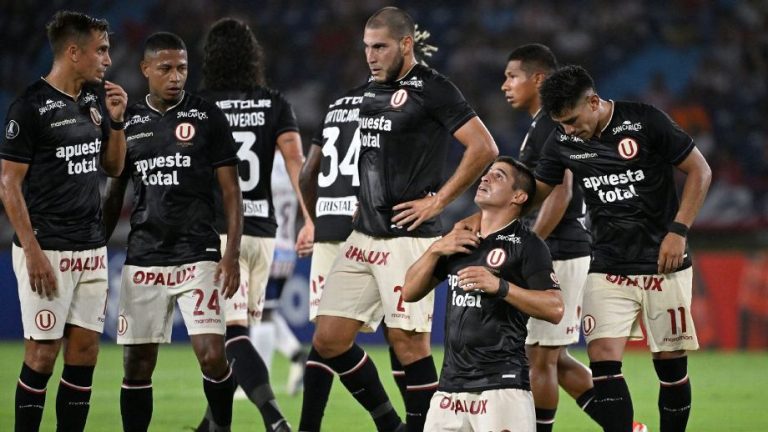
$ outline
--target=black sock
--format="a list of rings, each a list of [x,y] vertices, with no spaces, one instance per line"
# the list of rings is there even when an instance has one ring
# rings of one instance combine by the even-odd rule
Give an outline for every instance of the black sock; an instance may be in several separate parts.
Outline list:
[[[149,426],[152,417],[153,405],[152,384],[151,380],[129,380],[124,378],[121,388],[120,401],[121,413],[123,428],[124,432],[146,432]]]
[[[622,363],[618,361],[601,361],[589,363],[593,374],[595,397],[592,403],[597,412],[597,417],[602,420],[601,425],[605,432],[627,432],[632,430],[633,414],[633,408],[629,390],[621,372]]]
[[[437,374],[432,356],[431,355],[414,362],[408,365],[404,366],[405,377],[407,385],[407,393],[405,399],[406,416],[407,430],[410,432],[423,431],[424,426],[431,399],[437,388],[438,382]]]
[[[348,351],[334,358],[325,359],[325,363],[329,365],[339,376],[340,380],[353,396],[371,415],[376,425],[378,431],[395,431],[401,426],[401,420],[394,409],[379,379],[375,365],[358,345],[354,344]]]
[[[664,360],[653,360],[655,369],[660,381],[658,404],[660,415],[660,432],[670,432],[685,431],[690,413],[692,396],[690,383],[687,372],[687,357]]]
[[[594,389],[590,388],[580,395],[576,400],[577,405],[596,422],[601,425],[601,423],[597,415],[598,415],[597,411],[593,402],[595,396]]]
[[[93,378],[94,366],[77,366],[65,364],[63,369],[58,391],[56,404],[57,422],[57,431],[82,431],[84,430],[90,406],[91,389]]]
[[[45,401],[47,383],[51,375],[37,372],[23,364],[17,385],[15,396],[15,431],[37,431],[41,422]]]
[[[216,378],[213,378],[203,375],[203,389],[210,409],[212,422],[218,427],[226,428],[231,426],[233,398],[235,388],[235,384],[232,369],[228,368],[224,376]]]
[[[334,377],[334,372],[324,361],[312,346],[305,368],[303,396],[299,431],[304,432],[319,432],[326,405],[328,401]]]
[[[276,402],[274,394],[269,382],[269,375],[265,364],[253,346],[248,336],[249,332],[245,326],[228,326],[226,337],[226,355],[235,375],[236,380],[250,400],[258,407],[268,431],[274,425],[285,420]]]
[[[536,422],[536,432],[552,432],[554,424],[555,421],[556,409],[549,409],[535,408]]]
[[[404,401],[405,401],[407,393],[407,385],[405,377],[405,372],[402,365],[396,355],[393,348],[389,346],[389,354],[392,374],[396,384]]]

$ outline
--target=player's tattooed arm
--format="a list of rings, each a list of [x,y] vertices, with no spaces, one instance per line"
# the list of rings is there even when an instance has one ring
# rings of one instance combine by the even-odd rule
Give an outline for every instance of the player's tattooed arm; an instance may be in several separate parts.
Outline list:
[[[48,259],[43,252],[35,237],[22,191],[22,184],[30,165],[6,160],[1,160],[0,165],[0,197],[8,218],[16,233],[26,258],[26,264],[29,277],[30,288],[41,296],[52,298],[57,286],[52,267]]]
[[[572,182],[573,176],[570,170],[566,170],[563,179],[563,183],[554,187],[548,197],[544,200],[536,220],[532,229],[540,238],[545,239],[550,235],[560,222],[567,209],[572,197]]]
[[[454,136],[465,148],[464,154],[455,172],[440,189],[437,193],[420,199],[398,204],[392,208],[396,215],[390,220],[398,226],[408,226],[407,231],[413,231],[424,222],[433,218],[442,212],[444,208],[454,200],[479,178],[488,165],[498,156],[498,149],[492,137],[486,127],[477,116],[468,121],[455,132]]]
[[[240,282],[239,260],[240,252],[240,245],[243,223],[243,211],[242,196],[239,184],[239,179],[236,165],[229,165],[216,168],[217,179],[222,192],[222,197],[227,225],[227,243],[215,272],[214,282],[221,286],[221,291],[225,298],[230,298],[237,292]]]
[[[704,201],[711,182],[711,169],[703,156],[698,149],[694,148],[684,160],[676,167],[687,175],[684,185],[679,209],[675,217],[674,221],[682,224],[690,228]],[[681,266],[684,260],[686,237],[670,232],[664,238],[660,246],[658,261],[658,271],[663,274],[675,271]]]
[[[126,148],[126,140],[124,131],[122,127],[115,129],[114,125],[123,123],[125,110],[127,105],[127,93],[118,85],[109,81],[105,81],[106,105],[113,127],[110,128],[109,138],[102,151],[101,158],[101,164],[106,173],[111,176],[116,176],[120,175],[124,167]]]
[[[128,177],[111,177],[107,179],[103,208],[103,217],[105,228],[106,240],[110,239],[121,215],[124,196],[128,181]]]

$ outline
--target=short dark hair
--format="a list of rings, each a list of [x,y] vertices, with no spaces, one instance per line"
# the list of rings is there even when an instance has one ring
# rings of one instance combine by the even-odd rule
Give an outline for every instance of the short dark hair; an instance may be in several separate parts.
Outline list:
[[[247,91],[265,85],[263,58],[264,60],[263,50],[249,26],[243,22],[232,18],[223,18],[213,24],[206,37],[204,46],[203,75],[202,87],[209,90],[234,90]]]
[[[144,53],[145,55],[151,51],[152,53],[163,50],[187,50],[185,43],[178,35],[168,32],[156,32],[147,37],[144,43]]]
[[[557,70],[547,77],[539,89],[542,101],[542,106],[545,112],[557,116],[567,110],[574,108],[586,91],[590,89],[596,90],[593,79],[583,67],[575,65],[568,65]]]
[[[415,24],[410,15],[403,10],[396,7],[389,6],[381,9],[374,13],[367,21],[365,27],[375,29],[383,27],[388,27],[392,38],[399,39],[406,36],[414,36],[415,32]]]
[[[527,201],[521,205],[521,214],[525,214],[532,205],[533,203],[536,192],[536,183],[535,178],[531,170],[523,163],[512,157],[501,155],[503,156],[498,156],[494,162],[500,162],[508,164],[514,168],[513,177],[514,177],[515,189],[524,191],[528,196]]]
[[[536,43],[519,46],[514,49],[508,56],[507,62],[516,60],[521,62],[521,69],[529,76],[535,72],[542,72],[549,74],[558,67],[557,61],[550,48],[542,44]]]
[[[109,32],[109,25],[107,21],[103,19],[97,19],[82,13],[70,11],[58,11],[52,18],[50,22],[46,25],[46,29],[49,42],[55,56],[63,52],[69,42],[73,41],[79,45],[89,36],[93,30],[100,32]]]

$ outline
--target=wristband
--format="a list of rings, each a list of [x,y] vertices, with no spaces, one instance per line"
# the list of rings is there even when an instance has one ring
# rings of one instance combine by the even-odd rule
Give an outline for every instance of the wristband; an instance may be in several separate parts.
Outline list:
[[[668,230],[668,232],[677,234],[685,238],[687,236],[689,229],[685,224],[678,222],[674,221],[669,225]]]
[[[121,131],[125,129],[125,121],[119,121],[121,122],[115,121],[110,119],[110,128],[113,130],[117,131]]]
[[[504,299],[510,291],[510,287],[508,282],[503,279],[499,278],[499,286],[498,290],[495,294],[495,297]]]

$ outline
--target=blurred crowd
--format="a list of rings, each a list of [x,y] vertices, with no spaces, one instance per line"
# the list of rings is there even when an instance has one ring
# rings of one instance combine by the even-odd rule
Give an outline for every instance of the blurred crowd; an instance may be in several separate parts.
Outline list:
[[[0,15],[0,114],[3,120],[9,103],[25,86],[49,70],[50,54],[43,27],[57,9],[80,10],[111,21],[113,66],[107,77],[124,86],[133,101],[145,96],[146,84],[138,69],[144,37],[155,31],[166,30],[179,34],[189,46],[190,74],[187,89],[194,90],[199,85],[203,36],[210,25],[223,16],[236,16],[249,23],[266,49],[268,85],[281,90],[293,105],[307,146],[329,102],[349,88],[362,83],[367,77],[362,45],[362,31],[367,16],[384,5],[396,5],[410,12],[418,24],[432,34],[429,42],[439,47],[430,64],[454,81],[480,115],[496,139],[502,153],[515,155],[531,118],[508,107],[500,90],[507,53],[520,43],[539,42],[549,45],[563,64],[579,63],[591,71],[603,98],[642,100],[666,110],[695,140],[713,168],[712,189],[697,222],[697,229],[757,230],[768,225],[768,107],[768,2],[757,0],[633,0],[537,1],[509,0],[386,2],[377,0],[343,1],[259,0],[113,1],[60,0],[56,1],[2,1]]]

